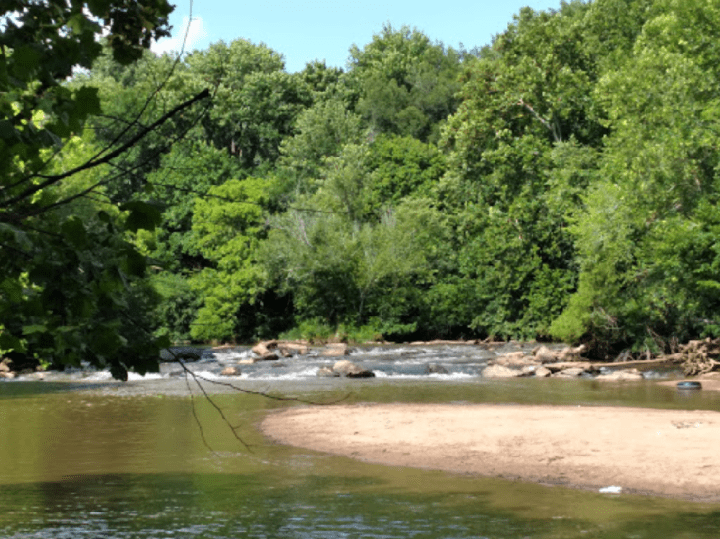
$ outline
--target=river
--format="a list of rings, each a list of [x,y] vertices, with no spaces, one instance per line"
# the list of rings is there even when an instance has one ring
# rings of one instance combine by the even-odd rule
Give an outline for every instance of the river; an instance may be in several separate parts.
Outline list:
[[[529,379],[487,380],[477,375],[489,356],[478,348],[445,346],[420,348],[380,347],[362,349],[350,358],[383,374],[371,380],[315,379],[316,368],[333,360],[318,357],[292,358],[277,364],[242,365],[243,374],[229,379],[219,376],[220,369],[248,355],[244,349],[207,357],[190,367],[209,381],[201,382],[213,400],[211,404],[194,381],[179,376],[175,365],[164,365],[161,374],[134,378],[126,384],[109,380],[105,373],[86,370],[46,375],[45,381],[33,381],[31,376],[13,382],[0,382],[0,538],[119,538],[409,538],[715,538],[720,536],[720,506],[622,494],[615,495],[430,471],[382,466],[270,444],[255,427],[266,412],[279,407],[304,405],[301,401],[333,402],[494,402],[626,405],[671,408],[720,410],[720,393],[680,391],[654,383],[662,373],[650,373],[643,382],[607,384],[591,380]],[[215,385],[214,381],[229,382],[243,389],[266,391],[300,401],[279,401]],[[446,375],[424,374],[427,363],[440,363],[449,370]]]

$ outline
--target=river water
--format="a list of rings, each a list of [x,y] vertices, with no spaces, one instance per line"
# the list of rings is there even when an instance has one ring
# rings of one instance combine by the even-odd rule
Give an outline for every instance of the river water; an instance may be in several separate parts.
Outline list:
[[[491,380],[477,376],[489,355],[476,347],[415,347],[365,348],[350,358],[384,375],[365,380],[317,379],[313,372],[331,360],[314,356],[284,360],[275,367],[268,364],[242,365],[243,373],[231,379],[218,376],[221,369],[248,355],[246,349],[229,352],[189,365],[213,400],[205,399],[197,382],[177,375],[176,366],[163,365],[162,374],[135,378],[127,383],[113,382],[103,372],[83,371],[47,375],[45,381],[24,380],[0,383],[0,538],[63,538],[355,538],[712,538],[720,537],[720,506],[623,494],[615,495],[430,471],[382,466],[271,444],[256,428],[265,413],[278,407],[306,405],[298,401],[278,401],[216,385],[214,381],[230,382],[238,387],[319,402],[483,402],[628,405],[672,408],[720,410],[720,393],[682,392],[655,383],[656,372],[643,382],[608,384],[591,380],[529,379]],[[424,374],[427,363],[442,363],[449,371],[446,375]]]

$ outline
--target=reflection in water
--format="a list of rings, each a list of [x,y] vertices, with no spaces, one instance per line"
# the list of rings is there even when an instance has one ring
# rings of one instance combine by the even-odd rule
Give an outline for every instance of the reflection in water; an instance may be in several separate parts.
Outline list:
[[[228,417],[239,426],[239,434],[251,447],[251,453],[240,446],[209,404],[196,399],[196,411],[212,453],[204,446],[189,398],[121,397],[49,390],[47,385],[36,385],[45,392],[38,395],[31,385],[0,384],[0,536],[12,538],[220,538],[251,537],[332,538],[342,537],[385,538],[525,538],[619,538],[714,538],[720,536],[719,507],[628,495],[615,496],[431,471],[386,467],[267,444],[254,426],[267,408],[284,405],[249,395],[223,395],[216,398]],[[348,395],[348,402],[409,400],[426,402],[481,401],[627,404],[718,409],[715,395],[702,394],[685,403],[673,391],[650,384],[594,387],[593,382],[533,384],[529,381],[505,381],[492,384],[364,384]]]

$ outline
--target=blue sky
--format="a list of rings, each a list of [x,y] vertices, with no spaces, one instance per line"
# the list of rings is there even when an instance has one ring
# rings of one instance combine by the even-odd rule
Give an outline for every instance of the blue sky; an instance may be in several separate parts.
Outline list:
[[[285,56],[287,71],[294,72],[303,69],[306,63],[316,59],[325,60],[328,66],[345,67],[350,47],[355,44],[362,48],[389,22],[396,28],[406,25],[416,28],[433,40],[455,48],[461,43],[468,49],[490,43],[492,36],[504,30],[521,7],[528,6],[536,10],[556,9],[560,8],[560,0],[460,0],[449,4],[436,0],[342,0],[252,0],[245,2],[230,0],[177,0],[176,8],[171,17],[174,37],[161,40],[154,47],[155,52],[179,51],[192,8],[192,19],[186,52],[206,48],[209,44],[222,40],[229,42],[237,38],[243,38],[255,43],[263,43]]]

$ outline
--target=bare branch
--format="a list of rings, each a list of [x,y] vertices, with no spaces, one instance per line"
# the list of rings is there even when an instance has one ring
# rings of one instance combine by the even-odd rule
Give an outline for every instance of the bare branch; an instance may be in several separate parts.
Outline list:
[[[168,351],[182,368],[185,374],[186,382],[193,405],[193,414],[200,429],[201,436],[204,444],[209,450],[214,452],[208,443],[204,435],[204,432],[197,416],[194,406],[194,395],[191,389],[188,377],[192,377],[193,381],[197,384],[203,395],[220,416],[235,437],[248,451],[252,453],[251,447],[238,435],[237,431],[240,426],[233,426],[228,419],[222,410],[207,392],[199,380],[212,384],[223,386],[245,394],[255,395],[274,400],[286,402],[296,402],[314,405],[330,405],[339,403],[347,399],[349,395],[347,394],[341,398],[327,402],[323,402],[311,401],[294,397],[285,397],[274,395],[261,391],[255,391],[239,387],[233,384],[216,380],[212,380],[198,374],[189,369],[183,360],[171,350]]]
[[[180,104],[147,127],[143,129],[129,140],[115,150],[101,158],[93,160],[92,159],[81,165],[61,174],[48,176],[44,175],[37,175],[37,177],[45,179],[45,181],[30,187],[18,195],[2,202],[0,206],[7,207],[17,203],[31,196],[35,193],[64,179],[85,170],[91,169],[103,164],[107,163],[112,159],[123,153],[165,122],[172,117],[197,102],[210,96],[209,90],[205,89],[194,97]]]
[[[195,404],[194,394],[192,390],[188,376],[187,370],[185,374],[185,379],[191,401],[191,408],[194,419],[198,427],[202,441],[204,445],[210,452],[215,453],[214,451],[207,441],[204,432],[203,428],[196,411]]]
[[[521,98],[517,104],[524,107],[532,113],[551,133],[555,142],[562,142],[561,134],[559,129],[554,122],[551,122],[539,115],[529,103],[527,103]]]
[[[2,213],[0,213],[0,222],[5,221],[19,221],[29,217],[36,216],[45,213],[63,205],[70,203],[78,198],[86,196],[97,188],[140,168],[167,148],[184,137],[197,123],[202,117],[206,109],[181,133],[177,135],[170,141],[150,155],[145,161],[135,164],[133,167],[125,169],[114,163],[108,162],[107,164],[119,170],[119,173],[105,178],[97,182],[91,186],[73,195],[47,206],[39,207],[35,211],[14,215],[9,212],[2,212],[12,217],[2,219]],[[151,125],[148,130],[154,129]]]
[[[170,352],[176,357],[176,361],[181,365],[185,372],[186,382],[188,385],[188,389],[190,389],[189,385],[188,376],[191,376],[198,386],[206,399],[218,413],[224,422],[230,429],[233,435],[248,451],[252,453],[250,446],[237,434],[237,427],[234,427],[229,421],[222,410],[207,393],[202,385],[197,381],[198,375],[187,368],[183,361]],[[200,427],[201,431],[201,435],[205,446],[212,450],[205,439],[202,427]],[[200,424],[194,406],[194,399],[193,402],[193,414],[195,417],[197,423]],[[194,396],[191,390],[191,400]]]

